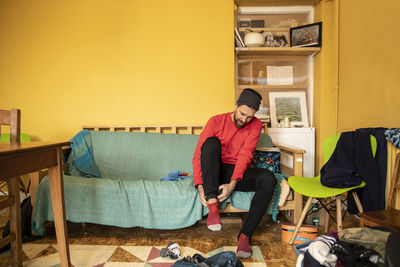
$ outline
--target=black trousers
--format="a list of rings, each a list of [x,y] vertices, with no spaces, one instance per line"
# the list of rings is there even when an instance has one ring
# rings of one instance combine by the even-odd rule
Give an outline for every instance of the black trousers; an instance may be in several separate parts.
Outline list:
[[[245,192],[254,191],[255,193],[251,202],[250,209],[242,227],[241,232],[250,237],[251,237],[266,211],[274,192],[276,184],[276,179],[274,174],[267,170],[262,168],[248,168],[245,172],[242,180],[237,183],[235,191],[243,191]],[[222,163],[221,158],[221,145],[220,140],[216,137],[209,137],[203,144],[201,148],[201,166],[203,181],[203,187],[207,199],[216,198],[218,194],[218,185],[230,183],[235,166],[236,165],[230,164]]]

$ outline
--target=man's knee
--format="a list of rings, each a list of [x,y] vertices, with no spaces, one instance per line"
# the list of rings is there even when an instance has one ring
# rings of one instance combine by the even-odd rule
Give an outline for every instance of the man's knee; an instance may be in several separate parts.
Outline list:
[[[221,144],[220,140],[216,137],[210,137],[206,139],[202,145],[201,150],[202,153],[210,153],[208,152],[214,153],[220,151],[221,151]]]
[[[258,178],[259,188],[262,190],[270,191],[275,189],[275,187],[277,184],[277,182],[274,174],[271,172],[264,169],[263,169],[259,171],[259,180]]]

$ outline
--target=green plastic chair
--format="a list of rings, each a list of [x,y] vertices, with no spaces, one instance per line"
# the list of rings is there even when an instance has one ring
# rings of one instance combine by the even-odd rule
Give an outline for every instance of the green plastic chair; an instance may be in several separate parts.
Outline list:
[[[3,133],[1,134],[0,135],[0,142],[10,142],[10,133]],[[23,133],[21,133],[20,136],[20,141],[23,142],[30,142],[31,140],[31,139],[30,135]],[[24,191],[25,195],[27,195],[28,191],[24,183],[21,178],[19,178],[20,188]],[[4,195],[3,189],[7,184],[7,182],[0,182],[0,193],[1,191]]]
[[[296,227],[292,235],[289,243],[292,244],[309,210],[313,199],[317,199],[319,201],[326,211],[326,217],[325,232],[327,232],[328,220],[330,215],[329,211],[321,201],[321,199],[328,198],[333,198],[336,200],[337,222],[337,229],[339,233],[342,229],[341,199],[336,197],[351,190],[360,213],[363,212],[361,203],[356,193],[352,190],[363,187],[367,184],[363,181],[360,185],[348,188],[332,188],[321,185],[320,176],[309,178],[310,177],[291,176],[288,180],[290,187],[296,192],[309,197],[304,207]],[[324,163],[326,163],[333,153],[341,134],[337,134],[326,138],[323,142],[323,147]],[[377,143],[375,137],[371,136],[371,147],[374,158],[376,153]]]
[[[21,133],[20,136],[20,141],[23,142],[30,142],[31,140],[31,139],[30,135],[23,133]],[[6,134],[1,134],[0,137],[0,142],[10,142],[10,134],[8,133],[4,133]]]

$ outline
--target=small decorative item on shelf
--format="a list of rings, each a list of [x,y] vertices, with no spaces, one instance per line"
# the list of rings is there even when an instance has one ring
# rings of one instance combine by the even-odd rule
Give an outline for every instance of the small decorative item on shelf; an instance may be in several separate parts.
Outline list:
[[[263,71],[259,71],[258,74],[257,81],[257,85],[267,85],[267,79],[265,75],[265,72]]]
[[[264,46],[265,38],[262,32],[256,32],[250,29],[245,29],[249,32],[246,32],[246,34],[244,38],[244,42],[247,47],[257,47]]]
[[[247,28],[251,27],[251,19],[249,18],[240,18],[238,21],[238,27],[241,28]]]
[[[251,28],[264,28],[265,26],[265,21],[263,20],[251,20]]]
[[[235,30],[235,34],[234,32],[236,45],[238,47],[245,47],[245,44],[242,38],[242,37],[237,29],[238,28],[233,29]]]
[[[288,43],[289,37],[289,33],[287,32],[264,32],[265,38],[266,39],[265,44],[266,47],[286,47],[290,44]]]
[[[285,116],[284,119],[284,128],[290,128],[290,120],[288,116]]]
[[[290,36],[291,46],[294,47],[321,47],[322,31],[322,22],[319,22],[311,24],[295,27],[290,29]]]
[[[290,122],[290,126],[297,127],[309,127],[308,120],[308,115],[306,101],[306,96],[305,92],[269,92],[271,123],[272,127],[276,128],[280,125],[285,128],[285,124],[281,125],[286,116]],[[278,125],[278,120],[280,122]]]

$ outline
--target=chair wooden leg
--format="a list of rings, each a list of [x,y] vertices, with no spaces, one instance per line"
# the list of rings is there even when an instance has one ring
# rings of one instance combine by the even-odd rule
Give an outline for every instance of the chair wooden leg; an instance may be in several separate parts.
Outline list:
[[[11,254],[12,266],[22,266],[22,239],[21,226],[20,203],[20,188],[19,177],[10,178],[8,184],[9,196],[12,196],[13,200],[13,204],[10,208],[10,233],[15,233],[15,240],[11,241],[10,246],[11,244]]]
[[[303,195],[300,194],[294,191],[293,193],[294,195],[294,202],[295,208],[294,206],[293,223],[296,224],[297,224],[300,218],[302,210],[303,200]]]
[[[34,207],[36,196],[37,189],[39,185],[40,172],[38,171],[29,174],[31,182],[30,190],[32,207]]]
[[[325,212],[325,215],[324,213],[325,219],[324,217],[325,221],[324,228],[324,233],[327,233],[329,228],[329,221],[330,217],[328,211],[327,212],[324,208]]]
[[[365,222],[363,218],[360,218],[360,223],[359,227],[362,228],[366,227],[365,226]]]
[[[355,194],[357,193],[353,191],[352,194],[358,208],[360,214],[363,213],[363,208],[361,203],[359,199],[357,194]]]
[[[337,229],[338,233],[341,232],[342,228],[342,216],[341,205],[341,201],[339,197],[337,195],[336,197],[336,202],[337,218]]]
[[[303,209],[303,211],[297,224],[295,230],[292,234],[289,244],[293,244],[295,238],[302,224],[307,213],[309,208],[310,208],[312,201],[313,198],[311,197],[309,197]]]
[[[28,194],[27,189],[22,179],[22,177],[18,177],[20,189],[22,189],[23,193],[24,191],[25,197],[28,197]]]

